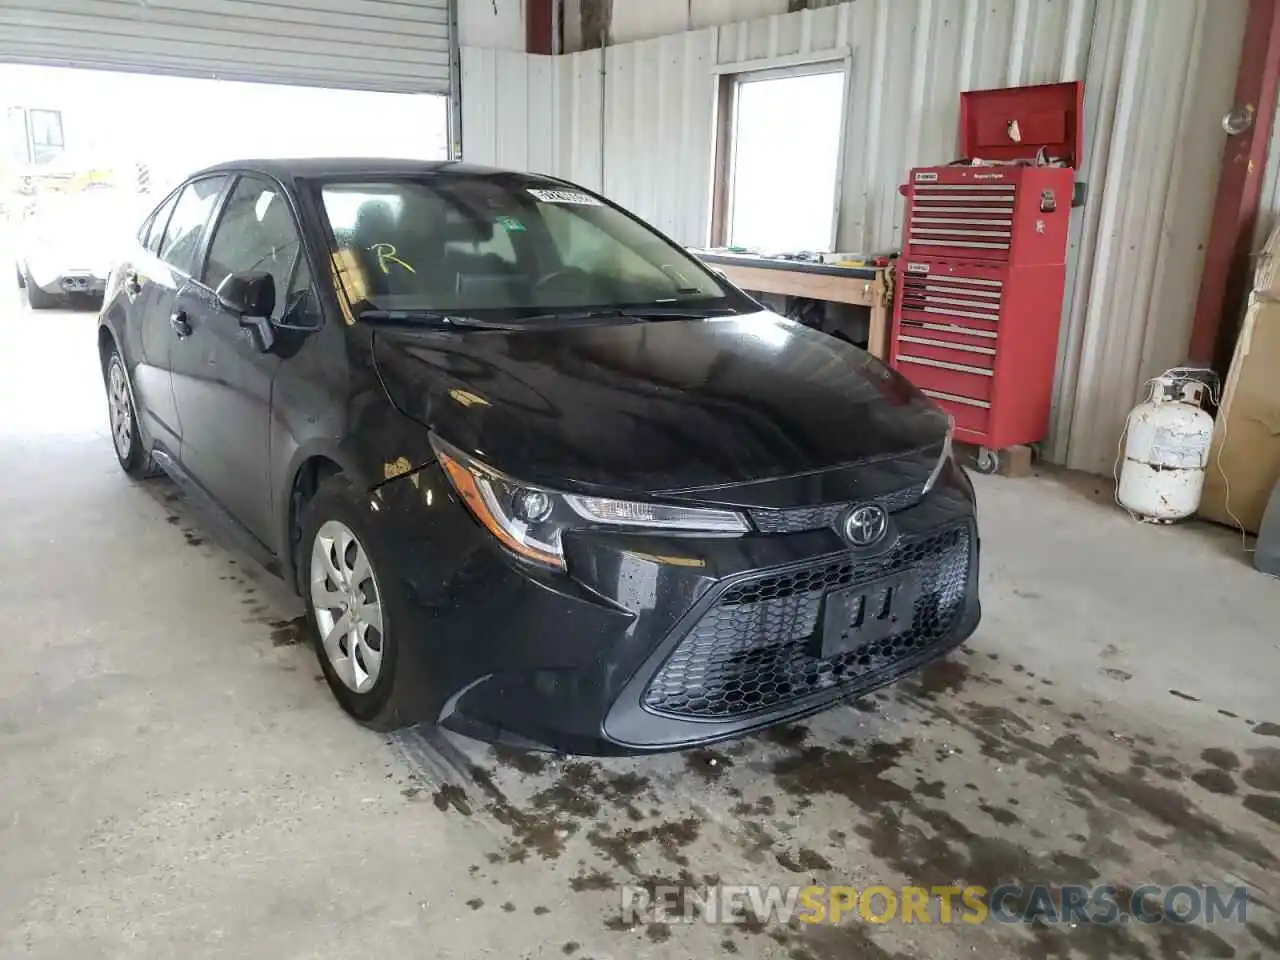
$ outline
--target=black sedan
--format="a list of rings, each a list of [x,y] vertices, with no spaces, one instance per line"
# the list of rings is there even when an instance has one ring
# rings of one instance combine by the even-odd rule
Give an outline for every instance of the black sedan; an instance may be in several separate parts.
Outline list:
[[[195,174],[147,217],[108,288],[98,334],[116,454],[125,471],[140,478],[159,467],[221,508],[248,546],[306,599],[319,661],[335,697],[353,717],[382,729],[426,720],[490,741],[584,753],[644,752],[703,743],[806,715],[894,680],[964,641],[979,621],[974,491],[952,457],[949,419],[906,381],[854,346],[773,315],[642,222],[595,194],[560,180],[453,164],[308,160],[230,163]]]

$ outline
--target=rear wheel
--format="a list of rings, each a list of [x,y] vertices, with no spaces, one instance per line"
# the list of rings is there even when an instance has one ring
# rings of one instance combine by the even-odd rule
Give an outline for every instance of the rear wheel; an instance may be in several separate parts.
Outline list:
[[[29,304],[31,308],[39,310],[56,308],[61,302],[60,298],[55,295],[47,293],[34,283],[28,272],[23,278]]]
[[[105,371],[109,418],[113,444],[118,461],[125,472],[136,479],[142,479],[155,474],[156,470],[148,452],[144,449],[137,425],[137,420],[124,364],[118,352],[114,348],[108,359]]]
[[[409,623],[402,588],[384,559],[377,533],[350,483],[339,474],[324,481],[303,511],[304,596],[318,659],[331,692],[348,714],[371,727],[388,731],[416,721],[409,706],[407,668],[399,646],[400,632]]]

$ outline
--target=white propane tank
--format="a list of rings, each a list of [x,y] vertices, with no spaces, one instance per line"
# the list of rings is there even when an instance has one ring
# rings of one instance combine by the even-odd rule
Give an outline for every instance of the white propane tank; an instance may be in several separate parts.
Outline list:
[[[1198,508],[1202,493],[1214,426],[1213,417],[1200,406],[1207,388],[1203,381],[1187,379],[1170,371],[1155,380],[1148,399],[1133,409],[1127,419],[1127,439],[1117,493],[1118,502],[1145,522],[1167,523],[1191,516]]]

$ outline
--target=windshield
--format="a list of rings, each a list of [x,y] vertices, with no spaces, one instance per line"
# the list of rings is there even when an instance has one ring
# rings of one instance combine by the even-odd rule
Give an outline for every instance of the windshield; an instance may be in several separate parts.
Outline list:
[[[479,177],[449,176],[325,183],[320,189],[322,205],[329,222],[339,283],[357,315],[364,310],[425,311],[490,318],[519,319],[619,308],[735,308],[743,305],[687,254],[624,213],[579,190],[516,175]]]

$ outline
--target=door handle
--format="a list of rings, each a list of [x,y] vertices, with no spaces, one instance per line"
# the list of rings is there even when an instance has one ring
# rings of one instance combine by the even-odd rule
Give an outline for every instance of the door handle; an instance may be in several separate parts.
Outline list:
[[[170,324],[177,336],[181,339],[190,336],[193,331],[186,311],[177,308],[170,316]]]

